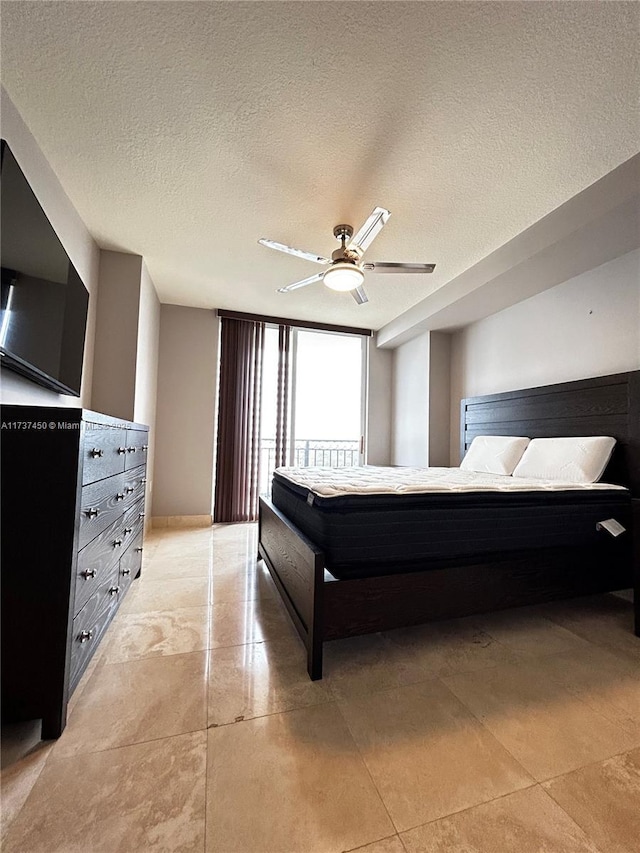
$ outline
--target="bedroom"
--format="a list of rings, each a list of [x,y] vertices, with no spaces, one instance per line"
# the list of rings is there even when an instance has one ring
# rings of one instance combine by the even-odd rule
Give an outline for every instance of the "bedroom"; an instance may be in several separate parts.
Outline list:
[[[81,397],[62,397],[4,370],[2,401],[7,404],[86,408],[150,426],[147,505],[159,529],[148,526],[143,577],[149,599],[137,609],[133,588],[123,603],[123,652],[106,635],[88,678],[74,694],[67,729],[58,744],[23,742],[27,755],[3,768],[3,817],[9,850],[67,850],[91,838],[94,850],[146,849],[338,851],[369,847],[369,853],[454,849],[515,850],[495,825],[526,834],[531,849],[608,850],[592,818],[608,772],[620,806],[608,830],[620,850],[632,850],[637,792],[614,787],[638,771],[638,655],[630,601],[614,597],[549,610],[429,628],[417,650],[411,634],[337,640],[322,682],[309,683],[298,641],[263,570],[255,567],[255,527],[177,528],[173,524],[210,524],[214,466],[218,308],[376,329],[369,355],[368,462],[415,466],[459,464],[459,399],[639,370],[637,4],[134,4],[3,4],[2,131],[91,295]],[[275,294],[277,288],[304,276],[308,265],[256,246],[260,236],[330,253],[334,224],[345,220],[357,227],[375,205],[388,206],[393,215],[376,241],[374,258],[436,262],[433,276],[367,276],[367,306],[317,284],[297,293]],[[524,678],[516,678],[514,662],[556,685],[540,693],[542,724],[538,725]],[[494,692],[514,713],[501,729],[478,684],[491,670]],[[541,768],[506,728],[524,726],[533,750],[553,766]],[[72,804],[90,781],[93,830]],[[214,713],[207,718],[204,663],[220,676],[208,685]],[[212,649],[207,615],[228,633]],[[386,718],[382,699],[393,694],[397,722]],[[127,800],[117,792],[139,761]],[[251,786],[236,755],[241,755],[256,778]],[[139,651],[154,633],[161,638],[152,651]],[[440,747],[427,737],[429,727],[439,732]],[[373,699],[367,722],[362,696]],[[165,771],[173,760],[186,772]]]

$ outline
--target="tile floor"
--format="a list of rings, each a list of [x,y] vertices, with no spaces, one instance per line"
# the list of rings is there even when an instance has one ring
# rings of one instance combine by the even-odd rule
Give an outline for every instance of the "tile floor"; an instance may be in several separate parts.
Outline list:
[[[35,725],[10,726],[4,733],[2,784],[2,834],[5,853],[142,853],[147,850],[221,853],[510,853],[636,853],[640,848],[640,640],[632,634],[632,603],[618,596],[602,596],[400,630],[327,644],[324,680],[310,683],[305,670],[305,655],[265,568],[256,562],[256,525],[220,525],[208,529],[155,531],[146,542],[143,577],[135,583],[72,699],[68,728],[57,742],[39,743]]]

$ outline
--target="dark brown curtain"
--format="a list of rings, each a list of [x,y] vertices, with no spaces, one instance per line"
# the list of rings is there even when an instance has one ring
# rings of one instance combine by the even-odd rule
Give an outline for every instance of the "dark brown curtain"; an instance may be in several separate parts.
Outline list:
[[[264,323],[222,318],[216,482],[214,508],[214,522],[251,521],[257,519],[260,451],[260,420],[262,373],[264,342]]]
[[[287,451],[287,442],[289,422],[288,414],[289,404],[290,343],[291,331],[291,326],[279,325],[278,369],[276,411],[275,467],[283,466],[288,464]]]

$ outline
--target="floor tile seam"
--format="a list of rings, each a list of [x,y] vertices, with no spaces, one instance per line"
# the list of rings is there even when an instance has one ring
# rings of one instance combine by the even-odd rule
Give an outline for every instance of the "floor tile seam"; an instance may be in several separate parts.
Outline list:
[[[214,729],[247,723],[252,721],[295,711],[299,711],[338,703],[330,696],[325,699],[309,704],[301,705],[297,705],[291,708],[287,708],[279,711],[272,711],[267,713],[254,715],[223,723],[213,724],[208,722],[208,713],[207,716],[207,731]],[[208,695],[211,684],[209,682],[207,693]]]
[[[8,838],[9,833],[15,821],[27,804],[31,797],[38,781],[45,769],[52,761],[54,765],[66,761],[70,761],[85,757],[88,755],[99,754],[138,745],[140,743],[152,743],[161,740],[167,740],[201,731],[205,734],[205,746],[207,741],[206,733],[206,729],[197,729],[186,732],[154,738],[147,741],[142,741],[110,747],[90,753],[80,752],[70,756],[64,756],[57,759],[54,754],[55,747],[51,749],[35,779],[27,796],[23,804],[13,817],[6,831],[3,844],[0,847],[4,846]]]
[[[71,761],[79,759],[86,759],[87,756],[97,755],[147,744],[155,743],[201,732],[207,735],[206,722],[203,728],[196,728],[155,737],[107,746],[103,748],[88,751],[82,750],[76,752],[70,755],[64,755],[56,758],[54,754],[55,748],[47,760],[57,764],[67,761]]]
[[[453,672],[446,676],[442,676],[434,673],[431,677],[436,678],[449,677],[460,674],[460,675],[495,668],[499,666],[516,665],[519,661],[514,661],[509,662],[489,661],[480,666],[474,666],[473,669],[461,669]],[[497,639],[492,635],[482,629],[477,629],[491,637],[492,641],[505,651],[510,655],[514,655],[514,651]],[[435,625],[439,623],[428,623],[421,623],[427,626],[431,624]],[[383,637],[390,632],[382,632]],[[407,647],[416,649],[418,647]],[[403,648],[401,645],[397,648]]]
[[[499,801],[518,793],[535,789],[541,787],[540,783],[534,781],[532,784],[513,790],[489,799],[480,801],[471,805],[432,819],[398,832],[402,841],[402,836],[416,830],[433,824],[471,811],[481,806],[485,806]]]
[[[105,663],[109,665],[116,664],[130,663],[138,661],[151,660],[174,657],[181,656],[179,655],[194,654],[200,652],[208,652],[210,649],[206,647],[201,649],[193,649],[188,652],[181,651],[150,654],[133,657],[128,657],[122,660],[106,661]]]
[[[565,629],[581,640],[592,644],[597,647],[613,651],[616,646],[609,643],[607,641],[595,639],[591,636],[583,636],[582,634],[559,621],[555,620],[551,616],[546,617],[556,625]],[[585,634],[589,633],[585,628]],[[630,631],[631,635],[633,636],[633,631]]]
[[[176,611],[174,610],[206,608],[211,607],[210,603],[202,605],[189,605],[179,608],[175,607],[159,610],[122,611],[118,615],[126,616],[143,615],[151,613],[171,613]]]
[[[144,584],[156,584],[168,581],[176,581],[189,580],[204,579],[211,580],[211,574],[204,574],[190,575],[179,573],[179,574],[157,578],[152,576],[150,578],[147,573],[144,577]],[[154,570],[150,568],[145,571],[150,572]]]
[[[358,702],[365,699],[369,696],[389,693],[406,688],[414,686],[430,681],[439,681],[438,676],[430,675],[426,678],[419,681],[388,686],[383,688],[366,691],[348,697],[336,696],[335,702],[342,703]],[[331,686],[328,682],[327,685],[331,691]]]
[[[346,717],[343,713],[339,702],[335,702],[336,706],[339,715],[345,725],[361,763],[365,770],[390,822],[391,826],[395,828],[395,834],[399,836],[399,829],[393,818],[382,794],[377,784],[364,754]]]
[[[380,842],[396,838],[400,841],[403,850],[407,850],[406,849],[400,838],[399,834],[396,832],[395,834],[389,835],[383,837],[359,846],[355,848],[351,848],[347,851],[344,851],[344,853],[359,853],[359,851],[366,850],[367,847],[373,844],[379,844]]]
[[[624,734],[628,734],[627,730],[617,721],[611,720],[600,711],[592,706],[580,695],[571,691],[568,687],[559,682],[554,682],[555,686],[566,692],[569,696],[577,701],[592,713],[597,715],[601,721],[605,722],[614,727]],[[457,678],[459,674],[452,676],[447,676],[441,680],[450,692],[460,700],[464,705],[489,732],[489,728],[483,721],[465,701],[458,696],[446,682],[448,679]],[[636,747],[627,747],[623,752],[628,751]],[[510,752],[506,746],[503,747]],[[504,665],[508,667],[513,665]],[[536,780],[539,781],[547,781],[545,780]]]
[[[523,658],[522,663],[533,662],[540,659],[545,660],[556,657],[560,658],[572,653],[566,650],[561,652],[545,653],[527,658]],[[549,677],[553,682],[570,693],[580,698],[580,688],[570,685],[552,674]],[[619,661],[623,664],[627,664],[626,659],[615,656],[617,661]],[[620,672],[619,675],[622,677],[632,674],[629,664],[629,673]],[[608,650],[601,647],[596,647],[602,650]],[[453,676],[445,676],[448,677],[455,677]]]
[[[541,784],[540,786],[545,793],[550,797],[553,802],[565,815],[584,835],[593,846],[598,853],[607,853],[609,852],[598,845],[587,828],[582,826],[575,817],[573,817],[557,799],[553,796],[552,792],[548,790]]]
[[[3,849],[6,843],[12,827],[29,800],[37,783],[51,757],[51,753],[53,752],[53,748],[51,748],[48,755],[45,758],[22,804],[5,827],[0,842],[0,850]],[[23,756],[24,758],[33,753],[33,750]]]
[[[625,650],[614,644],[604,644],[600,647],[613,654],[617,658],[624,661],[628,664],[633,665],[629,658],[625,655]],[[636,637],[638,645],[638,649],[640,652],[640,637],[638,637],[632,632],[630,635]],[[637,665],[640,665],[640,656],[639,654]]]
[[[545,794],[550,797],[555,805],[561,810],[572,824],[582,833],[589,843],[591,843],[597,853],[606,853],[594,840],[587,830],[578,823],[561,805],[551,794],[550,792],[545,790],[541,783],[537,782],[534,785],[501,795],[492,799],[451,813],[408,829],[398,834],[406,852],[407,849],[402,836],[417,829],[424,827],[442,820],[446,820],[455,816],[474,809],[480,806],[491,804],[525,790],[539,789]]]
[[[203,853],[208,850],[207,841],[209,818],[209,813],[210,809],[209,804],[209,743],[208,720],[208,701],[207,703],[207,711],[205,719],[207,726],[205,730],[205,768],[204,791],[204,848]],[[207,700],[208,698],[208,689],[207,691]]]
[[[485,731],[495,743],[501,747],[504,751],[515,763],[522,772],[530,779],[532,784],[538,784],[539,782],[531,772],[522,763],[504,743],[494,734],[476,712],[450,688],[445,679],[437,679],[445,688],[482,727],[483,731]]]
[[[588,707],[592,712],[597,714],[609,723],[626,731],[626,726],[612,715],[603,712],[591,702],[589,698],[590,694],[584,697],[579,688],[564,685],[560,682],[557,682],[568,692]],[[624,708],[612,702],[607,702],[608,706],[622,714],[628,713]],[[629,719],[640,726],[640,712],[636,715],[628,714]],[[640,747],[640,738],[637,744]]]
[[[254,598],[248,598],[221,600],[213,601],[209,598],[207,604],[189,605],[168,607],[161,610],[149,610],[133,611],[128,609],[120,610],[119,615],[134,615],[143,613],[164,612],[173,612],[174,610],[191,609],[201,607],[214,607],[219,604],[245,604],[261,600],[275,600],[274,596],[270,595],[258,596]]]
[[[189,605],[185,607],[176,607],[164,610],[153,610],[143,611],[139,613],[122,611],[122,610],[117,613],[111,625],[118,626],[120,621],[124,617],[146,615],[173,613],[180,610],[191,610],[200,609],[202,610],[209,609],[210,605],[206,604],[200,605]]]
[[[414,679],[398,684],[377,689],[377,688],[368,689],[348,697],[341,696],[334,692],[334,687],[330,682],[330,675],[326,685],[335,702],[342,702],[359,701],[368,697],[392,691],[403,688],[425,683],[425,682],[437,680],[438,677],[432,674],[428,674],[424,678]]]
[[[107,667],[120,667],[143,660],[160,660],[166,657],[186,657],[192,655],[203,655],[210,651],[209,649],[201,649],[188,652],[181,652],[171,655],[158,655],[147,658],[138,658],[110,663],[104,662],[100,668],[101,670]],[[94,672],[88,684],[97,673],[98,672]]]
[[[587,762],[571,770],[540,780],[539,784],[543,786],[562,778],[584,770],[588,768],[603,764],[614,759],[622,757],[640,748],[639,746],[631,746],[606,757]]]

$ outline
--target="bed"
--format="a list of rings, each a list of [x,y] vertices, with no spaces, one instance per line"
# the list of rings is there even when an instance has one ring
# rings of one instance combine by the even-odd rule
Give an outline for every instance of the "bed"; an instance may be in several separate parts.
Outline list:
[[[307,669],[312,680],[322,678],[322,653],[324,641],[511,607],[635,587],[636,635],[640,633],[640,370],[568,383],[467,399],[461,402],[461,456],[476,436],[527,436],[531,438],[602,435],[614,436],[617,445],[600,483],[588,489],[530,489],[522,482],[512,491],[486,481],[481,489],[455,482],[458,469],[453,469],[454,486],[446,490],[405,488],[405,494],[367,492],[366,481],[397,475],[396,469],[363,469],[366,486],[351,491],[332,488],[324,489],[315,472],[282,470],[274,476],[272,499],[260,498],[258,555],[265,561],[307,651]],[[619,519],[626,531],[615,538],[596,526],[598,521],[612,517]],[[448,476],[446,470],[428,469],[435,478]]]

